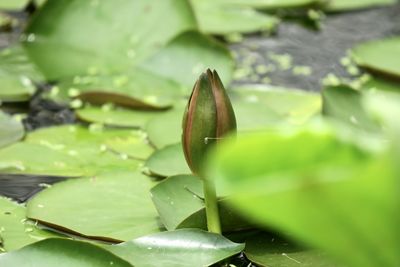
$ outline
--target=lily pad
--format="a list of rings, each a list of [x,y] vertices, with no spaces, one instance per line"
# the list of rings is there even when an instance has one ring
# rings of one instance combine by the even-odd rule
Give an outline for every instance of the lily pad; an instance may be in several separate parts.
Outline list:
[[[148,168],[149,172],[153,175],[165,177],[174,175],[183,174],[191,174],[191,170],[189,168],[187,164],[183,153],[183,149],[181,143],[177,143],[179,144],[169,145],[159,150],[157,150],[150,156],[146,162],[145,166]]]
[[[381,6],[392,5],[396,3],[396,0],[331,0],[327,5],[326,9],[329,11],[346,11],[351,10],[368,8],[372,7]]]
[[[4,113],[0,111],[0,147],[3,147],[15,142],[22,138],[24,135],[24,129],[22,123],[16,120]]]
[[[151,190],[153,201],[158,211],[161,220],[166,228],[171,231],[172,230],[183,228],[192,228],[207,229],[203,189],[203,185],[202,180],[198,177],[190,175],[179,175],[172,176],[161,182]],[[222,197],[219,201],[220,216],[223,231],[227,232],[251,228],[252,226],[226,206],[226,201]]]
[[[400,83],[392,81],[382,79],[374,77],[374,78],[369,79],[366,83],[363,84],[362,88],[366,90],[378,90],[396,92],[400,92]]]
[[[218,157],[210,159],[209,177],[215,177],[217,186],[226,189],[230,194],[229,202],[245,217],[266,227],[272,227],[286,233],[302,242],[323,250],[349,266],[397,266],[400,261],[398,253],[399,241],[397,237],[399,218],[397,214],[398,201],[397,196],[397,179],[390,161],[383,151],[372,153],[350,143],[341,141],[330,130],[310,127],[287,131],[255,134],[220,147]]]
[[[28,267],[32,266],[51,267],[57,266],[62,267],[94,267],[107,267],[111,266],[120,267],[133,267],[129,263],[116,256],[110,252],[93,244],[65,239],[48,239],[25,247],[20,250],[0,255],[0,265],[11,267]]]
[[[119,138],[137,137],[137,131],[129,130],[110,130],[94,129],[90,130],[83,127],[67,125],[63,126],[46,128],[38,130],[28,135],[24,142],[17,143],[0,150],[0,170],[4,173],[18,173],[57,176],[79,176],[96,174],[105,170],[116,169],[137,170],[139,162],[128,158],[124,155],[119,155],[107,150],[106,142]]]
[[[148,158],[154,151],[154,148],[149,145],[147,140],[143,138],[143,135],[138,135],[137,137],[133,136],[123,137],[117,137],[106,140],[106,145],[109,150],[116,152],[122,155],[126,155],[135,159],[144,160]]]
[[[234,243],[222,236],[217,234],[211,233],[196,229],[183,229],[174,231],[159,233],[142,237],[117,245],[106,247],[105,248],[135,266],[152,267],[166,266],[185,267],[198,267],[209,266],[222,260],[238,253],[244,249],[244,244]]]
[[[2,0],[0,4],[0,9],[9,10],[20,10],[27,6],[29,0]]]
[[[288,122],[294,124],[303,124],[312,117],[320,113],[322,104],[321,96],[317,93],[307,92],[302,90],[261,85],[240,85],[231,89],[245,102],[250,103],[254,103],[255,105],[262,104],[275,113]],[[250,118],[246,118],[242,119],[238,118],[238,125],[240,126],[241,121],[250,120]],[[261,116],[265,114],[260,114],[257,116]]]
[[[26,32],[36,37],[33,42],[26,42],[26,47],[31,57],[43,71],[50,80],[88,74],[95,72],[101,75],[114,73],[129,74],[135,79],[137,72],[147,71],[151,77],[146,82],[151,83],[153,79],[158,80],[162,78],[180,83],[191,88],[193,81],[205,68],[210,67],[218,69],[222,76],[229,81],[233,68],[233,61],[227,49],[219,43],[196,32],[197,25],[189,3],[185,0],[168,0],[163,2],[142,0],[138,1],[120,0],[112,3],[94,2],[85,2],[75,0],[67,2],[59,1],[54,2],[49,1],[42,7],[31,22]],[[161,17],[165,17],[163,24],[154,23]],[[100,11],[103,16],[97,16]]]
[[[84,121],[94,123],[98,123],[110,126],[126,127],[135,128],[143,128],[149,120],[163,113],[157,112],[152,112],[140,111],[118,108],[109,108],[90,106],[88,106],[81,109],[76,110],[77,117]]]
[[[314,4],[315,4],[321,1],[317,0],[267,0],[269,1],[261,0],[218,0],[215,2],[229,4],[238,6],[239,7],[250,7],[262,9],[269,9],[286,8],[290,8],[306,6]]]
[[[384,74],[399,78],[400,78],[400,63],[397,59],[396,55],[400,54],[400,37],[394,37],[386,39],[371,41],[364,43],[358,45],[352,49],[352,54],[354,59],[359,66],[364,67],[372,71],[376,72],[380,74]]]
[[[323,102],[323,113],[324,115],[335,119],[348,124],[355,128],[361,129],[365,131],[372,132],[378,132],[379,128],[377,124],[370,117],[365,110],[362,104],[362,92],[353,89],[344,85],[334,87],[329,87],[325,88],[322,92]]]
[[[155,183],[142,174],[129,171],[118,170],[90,177],[80,178],[58,183],[42,191],[27,203],[27,217],[37,220],[46,225],[86,237],[105,240],[124,241],[152,233],[159,232],[161,228],[157,219],[158,215],[150,198],[150,189]]]
[[[2,85],[0,92],[0,100],[4,102],[15,102],[28,100],[34,93],[36,89],[34,82],[38,82],[44,80],[41,74],[37,69],[35,65],[30,61],[22,47],[18,46],[14,46],[0,51],[0,82]]]
[[[204,32],[212,34],[246,33],[261,31],[269,31],[273,30],[279,21],[276,17],[259,12],[251,8],[245,7],[238,7],[234,5],[230,5],[227,3],[220,3],[217,1],[210,0],[202,1],[191,1],[199,24],[200,29]]]
[[[75,96],[90,103],[97,104],[114,103],[118,105],[140,109],[166,109],[173,105],[176,100],[182,95],[184,91],[180,85],[173,81],[160,77],[149,72],[137,70],[133,75],[129,75],[97,76],[92,75],[84,76],[76,76],[73,78],[64,79],[52,90],[57,90],[61,93],[60,99],[69,99],[64,95]]]
[[[149,142],[159,149],[169,145],[175,144],[181,141],[182,129],[182,122],[184,111],[183,109],[175,109],[167,113],[156,117],[149,121],[145,129],[148,134]]]
[[[258,233],[246,240],[246,245],[245,254],[250,260],[258,265],[267,267],[272,266],[299,267],[297,266],[312,267],[335,267],[339,266],[326,256],[326,253],[317,250],[307,249],[295,244],[292,242],[276,236],[266,233]]]
[[[1,239],[0,246],[0,250],[2,249],[8,251],[16,250],[27,245],[38,241],[46,238],[55,237],[56,235],[47,231],[39,229],[34,223],[27,220],[25,216],[26,208],[22,205],[15,203],[8,199],[0,197],[0,235]]]

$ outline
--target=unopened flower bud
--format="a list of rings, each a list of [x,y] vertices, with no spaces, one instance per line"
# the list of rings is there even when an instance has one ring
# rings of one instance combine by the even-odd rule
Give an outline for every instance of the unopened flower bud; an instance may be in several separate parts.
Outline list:
[[[193,173],[199,173],[201,165],[204,160],[206,152],[212,144],[225,135],[236,130],[236,121],[234,112],[231,103],[223,85],[216,71],[208,70],[201,75],[195,84],[184,115],[183,124],[182,144],[186,160]]]

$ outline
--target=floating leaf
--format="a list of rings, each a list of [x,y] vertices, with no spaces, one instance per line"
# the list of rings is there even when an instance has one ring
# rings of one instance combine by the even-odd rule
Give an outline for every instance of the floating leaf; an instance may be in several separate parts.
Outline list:
[[[137,237],[160,231],[159,223],[157,219],[158,215],[150,198],[150,188],[156,183],[140,173],[129,171],[116,170],[90,177],[80,178],[58,183],[42,191],[27,203],[27,217],[37,220],[44,224],[48,224],[53,227],[87,237],[106,240],[130,240]]]
[[[200,29],[204,32],[212,34],[225,34],[241,32],[242,33],[246,33],[260,31],[272,31],[278,23],[278,18],[257,11],[251,8],[245,7],[240,7],[226,3],[218,3],[218,1],[209,0],[207,1],[201,1],[191,0],[199,25]]]
[[[344,11],[358,9],[371,8],[369,7],[381,6],[392,5],[396,3],[396,0],[333,0],[329,2],[326,8],[326,9],[330,11]]]
[[[197,30],[196,22],[189,3],[185,0],[168,0],[163,2],[142,0],[138,1],[120,0],[114,3],[98,2],[84,2],[75,0],[48,2],[43,6],[28,27],[27,32],[36,35],[35,41],[26,43],[29,54],[50,80],[93,73],[104,74],[116,73],[129,74],[133,78],[132,82],[136,82],[136,74],[145,71],[150,75],[145,81],[149,84],[162,78],[175,81],[183,85],[191,87],[194,79],[207,67],[218,69],[224,79],[230,80],[234,64],[228,50],[216,41],[191,30]],[[161,17],[168,14],[162,24],[153,24]],[[100,11],[103,16],[97,16]],[[163,90],[158,87],[153,90]],[[44,30],[50,28],[52,31]]]
[[[11,102],[26,101],[33,95],[36,90],[36,88],[33,81],[42,81],[43,77],[34,65],[29,60],[24,50],[19,46],[8,48],[0,51],[0,82],[2,85],[0,92],[0,100],[4,102]]]
[[[8,145],[17,141],[23,137],[24,135],[24,129],[22,123],[12,118],[6,114],[0,111],[0,147],[2,147]]]
[[[0,9],[9,10],[20,10],[27,6],[29,0],[2,0],[0,4]]]
[[[397,59],[396,55],[400,54],[400,37],[392,37],[387,39],[371,41],[358,45],[352,49],[352,54],[357,64],[368,69],[379,73],[388,75],[400,78],[400,63]]]
[[[27,220],[25,216],[26,208],[23,206],[13,202],[8,199],[0,197],[0,235],[1,239],[0,246],[0,251],[2,247],[6,251],[10,251],[18,249],[27,245],[38,241],[46,238],[55,237],[56,235],[44,230],[40,229],[31,222]]]
[[[145,165],[149,170],[151,174],[164,177],[181,174],[190,174],[191,172],[186,162],[183,152],[182,143],[177,143],[179,144],[169,145],[161,149],[154,152],[147,160]]]
[[[194,228],[207,229],[203,189],[203,183],[199,177],[188,175],[180,175],[176,176],[172,176],[161,182],[151,190],[153,201],[157,209],[164,226],[169,230],[173,230],[181,228]],[[237,230],[246,229],[251,227],[249,223],[241,219],[237,214],[233,213],[231,209],[226,207],[225,200],[221,199],[219,201],[221,223],[223,231],[227,232]]]
[[[217,0],[215,1],[221,4],[229,4],[233,6],[242,7],[250,7],[262,9],[266,9],[287,8],[292,8],[297,7],[306,6],[320,2],[319,0],[271,0],[267,1],[263,0]]]
[[[88,106],[81,109],[76,110],[76,113],[79,119],[89,122],[94,123],[98,123],[111,126],[125,127],[138,128],[144,128],[144,127],[148,121],[161,113],[157,112],[152,112],[140,111],[118,108],[112,108],[108,109],[103,107]]]
[[[283,119],[293,124],[301,124],[320,112],[322,103],[320,95],[315,93],[302,91],[297,89],[284,88],[259,85],[241,85],[231,89],[246,103],[254,103],[254,105],[265,105],[265,109],[269,109],[273,112],[277,114]],[[240,128],[241,121],[245,122],[245,118],[241,119],[239,109],[238,116],[238,125]],[[274,115],[270,112],[265,116],[270,116],[272,120]],[[262,116],[264,114],[259,114],[258,117]],[[251,119],[247,117],[247,121]]]
[[[325,88],[322,92],[323,102],[323,114],[348,124],[354,127],[367,131],[377,132],[379,129],[378,125],[374,122],[366,112],[362,104],[362,96],[361,92],[353,89],[347,86],[342,85],[335,87],[329,87]]]
[[[234,243],[222,236],[217,234],[211,233],[196,229],[183,229],[174,231],[159,233],[142,237],[117,245],[104,247],[118,256],[135,266],[152,267],[166,266],[185,267],[198,267],[209,266],[222,260],[238,253],[243,250],[244,244]]]
[[[29,267],[33,266],[50,267],[58,266],[61,267],[94,267],[107,267],[111,266],[116,267],[133,267],[129,263],[125,261],[106,250],[95,245],[83,242],[64,239],[48,239],[25,247],[20,250],[0,255],[0,265],[10,267]]]
[[[146,160],[154,151],[153,147],[150,146],[147,141],[143,139],[143,136],[138,136],[136,137],[132,136],[127,137],[118,137],[112,138],[106,141],[107,148],[122,155],[126,155],[135,159]]]
[[[176,144],[181,141],[182,129],[182,122],[184,111],[180,109],[175,109],[167,113],[159,116],[158,116],[151,120],[150,120],[145,129],[148,134],[149,140],[154,146],[160,149],[168,145]]]
[[[373,89],[387,91],[400,92],[400,83],[395,83],[397,82],[381,79],[375,77],[370,79],[365,83],[363,84],[362,88],[365,89]]]
[[[267,233],[257,233],[246,240],[246,245],[245,254],[250,260],[258,265],[267,267],[272,266],[299,267],[297,266],[314,267],[337,267],[338,265],[333,263],[326,255],[324,252],[315,250],[307,249],[297,245],[295,245],[291,242]]]
[[[399,266],[400,260],[397,251],[399,246],[398,231],[399,218],[397,214],[398,201],[397,196],[396,178],[389,160],[380,153],[372,154],[352,144],[340,141],[330,130],[306,128],[295,131],[262,133],[248,136],[220,148],[218,157],[210,159],[211,167],[209,176],[216,178],[217,188],[223,188],[230,193],[229,201],[245,216],[258,224],[278,229],[301,241],[324,250],[350,266]]]
[[[119,137],[122,138],[137,137],[137,131],[129,130],[110,130],[94,129],[90,130],[83,127],[66,125],[64,126],[45,128],[38,130],[28,135],[24,142],[14,144],[1,150],[0,151],[0,170],[4,173],[18,173],[57,176],[73,176],[92,175],[101,172],[105,169],[124,169],[133,171],[137,169],[139,162],[126,158],[126,155],[121,156],[107,150],[106,142]]]

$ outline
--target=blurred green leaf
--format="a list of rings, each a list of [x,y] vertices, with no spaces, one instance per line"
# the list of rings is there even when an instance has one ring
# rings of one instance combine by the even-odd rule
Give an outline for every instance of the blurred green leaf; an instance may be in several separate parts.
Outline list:
[[[154,149],[143,136],[144,135],[139,134],[138,136],[127,136],[111,138],[106,141],[106,145],[108,149],[114,152],[121,154],[121,156],[126,155],[135,159],[146,160],[154,151]]]
[[[145,164],[149,171],[152,175],[161,176],[165,177],[174,175],[183,174],[191,174],[191,171],[188,166],[185,159],[183,151],[182,144],[178,142],[178,144],[169,145],[159,150],[156,150],[147,160]]]
[[[207,229],[203,189],[203,185],[202,180],[198,177],[190,175],[179,175],[172,176],[161,182],[151,189],[152,199],[164,225],[169,231],[182,228],[192,228]],[[226,201],[221,197],[219,201],[220,217],[223,231],[226,232],[251,228],[250,224],[242,219],[228,207],[226,207]],[[219,193],[220,196],[224,194]]]
[[[9,10],[20,10],[26,7],[29,2],[29,0],[2,0],[0,3],[0,9]]]
[[[319,0],[267,0],[269,1],[261,0],[216,0],[216,2],[223,4],[228,4],[233,5],[239,7],[250,7],[262,9],[269,9],[286,8],[290,8],[306,6],[320,2]]]
[[[400,37],[392,37],[385,39],[381,40],[377,40],[371,41],[357,45],[352,50],[352,55],[356,62],[359,66],[363,67],[375,72],[392,76],[399,78],[400,76],[400,61],[398,61],[396,55],[400,54]]]
[[[344,85],[340,85],[341,86],[323,88],[325,89],[322,91],[323,105],[323,115],[330,117],[350,125],[355,128],[360,129],[371,132],[378,132],[379,128],[377,124],[372,120],[365,110],[362,103],[362,92],[353,89],[349,87]]]
[[[55,234],[44,230],[39,229],[34,223],[27,220],[25,216],[26,208],[22,205],[20,205],[8,199],[0,197],[0,239],[1,237],[0,247],[6,251],[10,251],[18,249],[32,243],[39,241],[39,240],[56,236]]]
[[[397,210],[398,205],[397,178],[394,174],[394,169],[387,157],[381,153],[372,154],[354,145],[340,140],[330,130],[314,126],[303,129],[254,134],[243,137],[235,142],[230,142],[219,148],[219,154],[210,160],[209,176],[216,179],[217,187],[226,190],[230,196],[229,201],[240,213],[258,224],[274,228],[286,233],[299,240],[317,248],[323,249],[342,262],[354,267],[379,266],[399,266],[400,260],[397,251],[399,246],[398,231],[399,216]]]
[[[14,47],[7,48],[0,51],[0,82],[2,86],[0,93],[0,101],[7,102],[16,102],[29,100],[36,90],[34,82],[41,82],[43,78],[42,74],[38,71],[36,66],[30,61],[22,47],[18,46],[12,46]]]
[[[133,267],[129,263],[114,255],[108,251],[97,246],[88,243],[64,239],[48,239],[25,247],[20,250],[0,255],[0,265],[10,267],[28,267],[32,266],[51,267],[57,266],[62,267],[94,267],[107,267],[111,266],[120,267]]]
[[[297,267],[301,266],[306,267],[336,267],[340,266],[331,261],[324,252],[305,248],[294,244],[292,242],[271,234],[258,232],[246,240],[245,254],[250,260],[260,266],[270,267]]]
[[[208,266],[213,264],[238,253],[243,250],[244,244],[234,243],[220,235],[203,231],[198,229],[184,229],[174,231],[155,234],[138,238],[131,241],[125,242],[117,245],[104,247],[128,262],[135,266],[152,267],[166,266],[183,267],[199,267]]]
[[[151,200],[149,190],[155,183],[145,176],[139,173],[120,169],[89,177],[73,179],[58,183],[42,191],[27,203],[27,217],[38,220],[44,224],[48,224],[55,228],[70,232],[87,237],[105,240],[120,240],[124,241],[148,234],[160,231],[160,226],[157,219],[158,215]]]
[[[24,135],[24,128],[21,122],[18,121],[5,113],[4,114],[1,110],[0,113],[0,147],[3,147],[15,142],[22,138]]]
[[[327,3],[326,9],[330,11],[346,11],[358,9],[362,9],[369,8],[377,6],[381,6],[392,5],[396,3],[396,0],[332,0]]]

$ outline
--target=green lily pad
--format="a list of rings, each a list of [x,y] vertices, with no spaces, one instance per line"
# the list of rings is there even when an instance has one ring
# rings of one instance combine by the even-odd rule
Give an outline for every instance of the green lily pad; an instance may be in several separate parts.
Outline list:
[[[116,152],[122,155],[126,155],[135,159],[144,160],[148,158],[154,151],[154,148],[149,145],[147,140],[143,138],[142,134],[137,136],[138,137],[133,136],[123,137],[117,137],[106,140],[106,145],[109,150]]]
[[[352,55],[354,59],[359,66],[364,67],[372,71],[400,78],[400,63],[397,59],[396,55],[400,54],[400,37],[393,37],[387,39],[371,41],[358,45],[352,49]]]
[[[79,119],[87,122],[104,124],[105,125],[123,127],[139,128],[143,128],[149,120],[163,113],[157,112],[150,112],[133,110],[118,108],[109,108],[90,106],[88,106],[81,109],[76,110],[76,113]]]
[[[20,10],[26,7],[29,1],[30,0],[2,0],[0,4],[0,9],[9,10]]]
[[[159,233],[143,237],[117,245],[104,247],[116,255],[136,266],[151,267],[167,266],[184,267],[198,267],[209,266],[222,260],[238,253],[244,249],[244,244],[234,243],[222,236],[217,234],[211,233],[196,229],[184,229],[175,231]]]
[[[97,73],[101,75],[114,73],[129,74],[136,83],[136,73],[147,71],[150,77],[146,78],[146,84],[152,84],[153,80],[168,79],[188,87],[189,91],[195,78],[207,67],[218,69],[224,79],[229,80],[233,70],[233,61],[226,47],[207,37],[193,31],[197,28],[195,19],[190,6],[186,0],[168,0],[163,2],[142,0],[138,1],[120,0],[114,3],[92,2],[83,2],[74,0],[67,3],[62,1],[48,2],[40,10],[28,27],[27,32],[33,34],[37,38],[32,42],[26,42],[26,46],[30,55],[50,80],[93,73]],[[154,22],[168,13],[162,24],[155,26]],[[102,16],[98,16],[98,12],[102,12]],[[152,88],[157,91],[162,88]]]
[[[259,12],[251,8],[243,7],[239,7],[225,3],[217,3],[219,2],[210,0],[206,1],[201,1],[191,0],[200,28],[204,32],[214,34],[245,33],[260,31],[271,31],[275,28],[279,21],[276,17]]]
[[[157,218],[158,216],[150,197],[150,189],[155,183],[142,174],[129,171],[116,170],[94,176],[69,180],[58,183],[42,191],[27,203],[27,217],[37,220],[46,225],[86,237],[107,240],[126,241],[141,236],[160,231],[160,226]]]
[[[79,176],[96,174],[105,170],[116,169],[137,170],[139,162],[126,157],[125,153],[120,155],[107,150],[107,141],[110,142],[116,138],[137,138],[138,132],[132,130],[108,129],[87,129],[83,127],[67,125],[63,126],[46,128],[38,130],[28,135],[24,142],[17,143],[0,150],[0,171],[4,173],[18,173],[57,176]]]
[[[34,82],[39,82],[43,80],[43,77],[36,67],[27,56],[25,51],[19,46],[15,46],[1,50],[0,55],[0,82],[2,85],[0,92],[0,101],[5,102],[16,102],[29,100],[36,90]]]
[[[296,267],[300,266],[313,267],[337,267],[338,265],[328,258],[324,252],[316,250],[306,249],[300,246],[296,245],[289,241],[266,233],[257,233],[257,234],[247,239],[246,240],[246,244],[245,253],[248,258],[259,266],[275,266]]]
[[[50,176],[63,176],[70,177],[81,176],[85,174],[84,166],[80,165],[80,162],[73,156],[61,152],[42,145],[25,143],[16,143],[0,150],[0,173],[17,174],[45,175]]]
[[[368,8],[377,6],[381,6],[392,5],[396,3],[396,0],[332,0],[327,4],[326,9],[330,11],[346,11],[351,10]]]
[[[262,9],[267,9],[288,8],[301,7],[311,5],[320,2],[319,0],[271,0],[267,1],[263,0],[217,0],[216,2],[223,4],[227,4],[234,5],[240,7],[250,7]]]
[[[182,95],[183,89],[178,83],[158,76],[146,71],[136,70],[134,74],[130,75],[98,76],[91,75],[87,76],[76,76],[73,78],[65,79],[56,86],[53,90],[58,90],[62,94],[58,98],[69,101],[66,95],[79,97],[82,100],[95,104],[114,103],[118,105],[140,109],[166,109],[173,105],[176,100]]]
[[[379,90],[393,92],[400,92],[400,83],[392,81],[382,79],[374,77],[374,78],[369,79],[366,83],[363,84],[362,88],[366,90]]]
[[[175,109],[167,113],[156,117],[149,121],[145,129],[148,134],[148,137],[151,144],[160,149],[168,145],[176,144],[181,141],[182,129],[182,123],[184,111],[183,109]]]
[[[191,171],[188,166],[185,159],[183,152],[182,143],[177,143],[179,144],[169,145],[159,150],[157,150],[150,156],[146,162],[145,166],[148,168],[149,172],[153,175],[165,177],[174,175],[183,174],[191,174]]]
[[[32,266],[51,267],[57,266],[62,267],[94,267],[107,267],[111,266],[120,267],[133,267],[129,263],[116,256],[110,252],[93,244],[65,239],[47,239],[25,247],[20,250],[0,255],[0,266],[17,267],[28,267]]]
[[[3,147],[15,142],[22,138],[24,135],[24,129],[22,123],[12,118],[6,114],[0,111],[0,147]]]
[[[198,177],[190,175],[179,175],[172,176],[161,182],[151,189],[152,199],[158,211],[161,220],[166,228],[171,231],[172,230],[183,228],[192,228],[207,229],[203,189],[203,185],[202,180]],[[226,200],[222,198],[219,201],[220,216],[222,228],[225,232],[246,229],[253,227],[249,223],[245,221],[230,209],[226,205]]]
[[[397,211],[398,204],[396,183],[397,179],[390,161],[383,151],[372,153],[352,144],[339,140],[330,130],[307,128],[296,130],[254,134],[226,144],[219,149],[220,154],[210,160],[209,176],[215,178],[217,188],[223,188],[230,193],[229,201],[245,217],[266,227],[272,227],[288,234],[293,238],[325,251],[342,262],[351,266],[397,266],[400,261],[398,253],[399,241],[397,237],[399,218]]]
[[[303,124],[312,117],[320,113],[322,104],[321,97],[320,95],[315,93],[302,91],[302,90],[286,88],[274,87],[262,85],[241,85],[231,89],[245,102],[250,103],[254,103],[254,105],[265,105],[265,109],[269,108],[272,112],[265,113],[273,119],[272,111],[277,114],[283,119],[292,124]],[[245,119],[248,121],[254,118],[245,118],[241,119],[237,119],[239,126]],[[258,117],[265,115],[263,114],[258,114]]]
[[[38,241],[46,238],[55,237],[56,235],[47,231],[42,230],[37,227],[31,222],[27,220],[25,216],[26,210],[24,206],[15,203],[8,199],[0,197],[0,236],[1,240],[0,245],[0,250],[2,249],[8,251],[16,250],[27,245]]]
[[[329,87],[325,88],[322,92],[323,102],[323,114],[327,116],[348,124],[355,128],[361,129],[365,131],[372,132],[378,132],[379,128],[377,124],[370,117],[365,110],[362,104],[362,96],[361,92],[353,89],[347,86],[342,85],[335,87]]]

